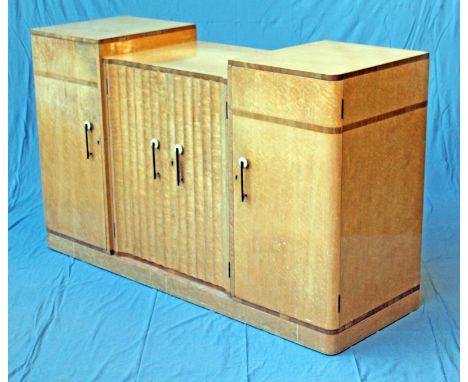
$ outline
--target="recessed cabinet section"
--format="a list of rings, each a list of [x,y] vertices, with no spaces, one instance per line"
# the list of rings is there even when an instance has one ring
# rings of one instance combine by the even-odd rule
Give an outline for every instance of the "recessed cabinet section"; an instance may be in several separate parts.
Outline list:
[[[45,217],[47,229],[102,249],[106,249],[106,199],[104,191],[104,176],[102,164],[102,130],[99,111],[100,97],[96,87],[44,77],[37,74],[35,80],[41,160],[41,168]]]
[[[227,176],[226,161],[223,155],[226,146],[225,117],[226,87],[224,83],[187,76],[117,64],[106,64],[109,87],[108,104],[112,151],[114,218],[116,229],[116,244],[118,254],[128,254],[174,270],[223,288],[228,289],[228,243]]]

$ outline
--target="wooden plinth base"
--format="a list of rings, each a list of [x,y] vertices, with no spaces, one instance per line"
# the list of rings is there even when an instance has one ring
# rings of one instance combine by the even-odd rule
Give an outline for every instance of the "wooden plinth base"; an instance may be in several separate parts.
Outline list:
[[[72,240],[48,232],[47,236],[49,247],[55,250],[109,271],[183,299],[274,334],[322,353],[331,355],[339,353],[347,348],[418,308],[420,293],[418,289],[399,299],[395,299],[384,307],[349,327],[334,334],[324,333],[305,324],[298,323],[271,313],[256,308],[234,299],[227,293],[199,282],[173,273],[155,266],[131,258],[108,254]]]

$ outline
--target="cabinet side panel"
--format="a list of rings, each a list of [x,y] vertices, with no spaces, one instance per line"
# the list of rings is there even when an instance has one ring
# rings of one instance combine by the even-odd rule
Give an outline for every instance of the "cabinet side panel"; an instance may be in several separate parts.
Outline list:
[[[426,117],[426,107],[343,133],[342,219],[341,266],[341,305],[340,324],[343,325],[418,285],[420,281],[420,261],[424,172]]]
[[[344,83],[344,97],[345,103],[344,118],[343,122],[346,130],[361,122],[364,122],[371,118],[378,118],[387,113],[392,113],[401,112],[402,108],[415,107],[427,101],[428,67],[428,59],[424,59],[419,61],[390,68],[346,79]]]
[[[97,86],[98,82],[98,49],[96,44],[79,42],[47,37],[32,35],[34,67],[35,74],[38,75],[71,81]]]

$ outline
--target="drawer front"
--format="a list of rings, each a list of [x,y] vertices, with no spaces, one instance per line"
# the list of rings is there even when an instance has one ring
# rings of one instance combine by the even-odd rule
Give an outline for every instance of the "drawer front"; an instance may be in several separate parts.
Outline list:
[[[99,52],[96,44],[73,41],[36,35],[32,35],[32,39],[34,66],[34,70],[36,75],[59,78],[60,79],[78,82],[82,82],[85,84],[97,86],[99,77],[98,72]]]
[[[289,121],[301,124],[308,124],[331,128],[338,128],[342,125],[341,117],[342,81],[327,81],[253,69],[231,66],[230,71],[232,91],[232,104],[233,112],[238,114],[253,113],[258,114],[262,117],[273,120],[277,119],[281,122]]]
[[[224,155],[226,148],[224,107],[226,92],[225,85],[221,83],[109,63],[107,69],[109,84],[109,112],[112,146],[114,204],[118,251],[130,254],[224,288],[228,289],[228,221],[226,160]],[[181,145],[183,153],[176,158],[176,145]],[[159,148],[154,149],[154,163],[152,139],[159,141]]]

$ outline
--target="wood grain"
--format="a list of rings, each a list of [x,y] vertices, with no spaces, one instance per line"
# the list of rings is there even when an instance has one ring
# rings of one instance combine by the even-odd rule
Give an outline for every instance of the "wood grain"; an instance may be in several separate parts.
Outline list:
[[[137,52],[150,49],[157,47],[166,47],[196,40],[196,30],[195,26],[190,25],[182,27],[161,31],[158,31],[144,35],[137,35],[130,38],[121,39],[104,42],[99,43],[100,56],[104,58],[122,54]]]
[[[234,217],[235,296],[278,312],[324,328],[335,329],[338,325],[338,302],[340,233],[339,229],[340,213],[341,135],[323,134],[233,115],[233,133]],[[240,170],[238,159],[243,156],[250,162],[244,173],[244,191],[249,197],[241,203],[240,184]]]
[[[401,108],[421,103],[427,101],[428,73],[428,59],[415,62],[347,79],[344,81],[343,90],[343,96],[345,105],[344,114],[344,125],[348,125],[366,119],[388,113]]]
[[[63,80],[76,80],[90,83],[96,86],[99,80],[98,65],[98,50],[96,44],[69,41],[33,35],[32,42],[34,69],[35,73],[40,73],[41,76],[62,77]]]
[[[299,77],[285,74],[281,74],[237,67],[232,67],[232,85],[232,103],[231,108],[246,112],[251,112],[277,118],[287,119],[299,122],[339,129],[342,125],[341,114],[342,82],[338,81],[333,82]]]
[[[51,229],[104,249],[108,248],[106,234],[105,208],[106,204],[102,166],[102,127],[100,119],[99,94],[96,88],[43,77],[35,77],[35,84],[37,100],[36,106],[38,122],[42,180],[46,226]],[[90,160],[86,159],[85,133],[83,122],[88,119],[94,124],[90,135],[90,149],[93,154]]]
[[[378,305],[418,284],[420,279],[420,263],[424,174],[426,109],[423,108],[343,133],[342,207],[341,278],[341,293],[342,303],[339,323],[343,324],[361,315],[371,307]]]
[[[66,39],[77,42],[88,42],[92,43],[122,41],[159,33],[164,33],[168,30],[177,30],[182,28],[191,27],[195,28],[193,24],[147,18],[127,16],[118,16],[114,17],[97,19],[38,28],[32,30],[33,35],[52,37],[58,39]]]
[[[249,55],[240,60],[233,59],[229,61],[230,65],[258,70],[292,75],[304,78],[312,78],[330,81],[337,81],[371,72],[393,67],[402,64],[429,58],[427,52],[408,50],[333,41],[324,40],[271,51],[259,51]]]
[[[237,320],[248,324],[326,354],[336,354],[414,310],[419,304],[420,293],[417,291],[399,300],[364,320],[337,334],[331,335],[323,333],[301,324],[250,306],[232,298],[226,293],[220,290],[161,268],[131,258],[118,256],[103,256],[101,252],[76,242],[48,233],[48,243],[51,248],[122,276],[186,300],[198,305],[215,311]]]
[[[224,107],[226,97],[224,84],[138,68],[109,64],[109,118],[112,140],[112,149],[115,220],[117,227],[117,249],[143,258],[222,287],[227,288],[228,234],[226,171],[223,150],[226,144],[224,135],[225,125]],[[181,168],[184,180],[179,187],[176,183],[175,144],[182,144],[185,150],[181,158]],[[153,137],[161,141],[161,147],[156,153],[156,164],[160,177],[153,179],[151,144]]]

